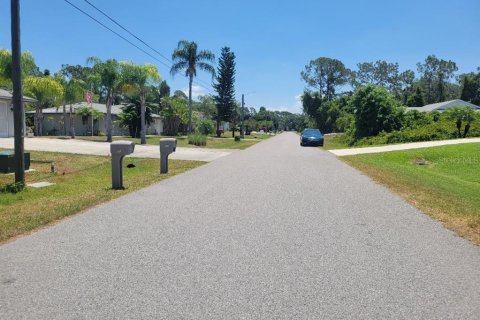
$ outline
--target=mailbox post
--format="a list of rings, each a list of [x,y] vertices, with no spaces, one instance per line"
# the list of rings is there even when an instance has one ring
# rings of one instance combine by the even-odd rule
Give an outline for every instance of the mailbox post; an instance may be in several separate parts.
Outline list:
[[[135,143],[128,141],[115,141],[110,144],[110,148],[112,159],[112,189],[123,189],[123,167],[122,163],[125,156],[130,154],[134,152]]]
[[[168,156],[172,153],[176,151],[176,146],[177,140],[174,138],[164,138],[160,139],[160,173],[168,173]]]

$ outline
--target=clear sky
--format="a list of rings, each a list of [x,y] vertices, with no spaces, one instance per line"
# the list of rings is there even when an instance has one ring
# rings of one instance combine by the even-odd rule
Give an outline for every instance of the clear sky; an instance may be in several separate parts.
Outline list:
[[[427,55],[434,53],[437,57],[456,61],[460,73],[474,71],[480,64],[480,0],[382,0],[296,0],[181,0],[132,0],[89,0],[169,59],[178,41],[182,39],[196,41],[201,49],[212,50],[218,57],[223,46],[229,46],[236,54],[237,72],[236,91],[238,100],[245,92],[247,106],[259,107],[300,112],[299,96],[305,87],[299,73],[310,60],[323,56],[339,59],[349,68],[355,69],[357,63],[374,61],[379,59],[400,63],[400,70],[411,69],[416,71],[416,63],[424,60]],[[187,90],[187,79],[182,75],[170,76],[168,67],[156,61],[97,24],[62,0],[21,0],[22,51],[31,51],[39,67],[55,72],[64,64],[84,64],[88,56],[156,64],[162,76],[174,89]],[[0,0],[0,47],[10,49],[10,0]],[[83,0],[69,0],[139,45],[134,39],[99,14]],[[210,76],[200,72],[199,77],[203,82],[210,83]],[[196,94],[210,93],[205,88],[195,87]],[[163,61],[156,53],[151,53]]]

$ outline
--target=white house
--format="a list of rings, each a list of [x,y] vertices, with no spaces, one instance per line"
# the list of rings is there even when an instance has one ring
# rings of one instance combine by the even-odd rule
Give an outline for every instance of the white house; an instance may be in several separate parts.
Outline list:
[[[468,102],[458,99],[454,99],[456,100],[453,100],[442,102],[426,105],[422,107],[413,107],[407,108],[407,111],[416,110],[422,112],[426,112],[437,111],[442,112],[452,107],[457,106],[464,106],[469,107],[475,110],[480,111],[480,107]]]
[[[13,105],[12,102],[13,97],[11,92],[0,88],[0,137],[13,137],[14,135]],[[23,96],[23,102],[35,102],[35,99]]]
[[[106,133],[106,105],[98,103],[87,104],[87,102],[72,104],[75,134],[80,136],[91,135],[93,126],[93,134],[98,134],[99,132]],[[63,112],[63,106],[43,109],[43,118],[42,122],[44,135],[62,135],[69,134],[70,130],[70,105],[66,105],[66,134],[64,131],[63,121],[64,117]],[[113,105],[111,109],[112,121],[112,135],[129,135],[128,130],[119,126],[119,115],[122,111],[123,105]],[[152,113],[153,122],[147,127],[147,134],[152,135],[163,133],[163,123],[160,116]],[[103,117],[92,121],[92,116],[84,116],[75,114],[77,109],[87,106],[90,106],[94,109],[104,114]],[[35,112],[33,111],[28,113],[34,115]]]

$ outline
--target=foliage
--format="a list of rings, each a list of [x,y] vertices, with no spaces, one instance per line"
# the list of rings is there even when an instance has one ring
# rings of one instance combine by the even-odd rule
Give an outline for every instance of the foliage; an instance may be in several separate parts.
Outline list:
[[[0,193],[11,193],[15,194],[24,190],[25,186],[26,185],[22,182],[13,182],[15,183],[10,183],[0,187]]]
[[[427,125],[433,122],[433,120],[429,113],[417,111],[418,110],[410,110],[404,114],[402,121],[402,129],[409,128],[415,128]]]
[[[415,91],[415,93],[414,93],[407,98],[406,105],[409,107],[421,107],[425,106],[425,104],[424,93],[420,86],[418,86]]]
[[[478,117],[477,113],[473,109],[469,107],[454,106],[446,110],[445,114],[449,120],[454,120],[457,130],[459,139],[461,137],[465,138],[470,130],[471,123],[477,119]],[[465,122],[465,124],[463,136],[461,132],[462,122]]]
[[[12,56],[10,51],[5,49],[0,49],[0,87],[11,89],[12,85]],[[34,58],[32,54],[28,52],[23,52],[20,59],[22,74],[22,78],[29,76],[41,76],[42,74],[37,66],[36,66]]]
[[[458,137],[458,132],[455,127],[451,125],[451,121],[445,116],[437,122],[431,122],[428,124],[421,126],[416,126],[412,128],[405,128],[401,130],[393,131],[389,133],[383,132],[376,136],[372,137],[363,138],[356,141],[352,140],[348,141],[350,145],[355,146],[381,145],[385,144],[404,143],[426,141],[430,141],[454,139]],[[472,122],[468,135],[471,137],[480,137],[480,124],[477,122]]]
[[[138,65],[131,63],[124,62],[121,63],[122,75],[124,79],[124,91],[138,95],[140,106],[140,134],[141,144],[146,144],[146,102],[148,91],[148,83],[154,83],[160,80],[160,76],[156,67],[152,64]],[[134,133],[133,128],[136,125],[132,125],[130,130],[130,134]]]
[[[368,86],[359,89],[354,95],[351,102],[353,107],[355,110],[355,136],[357,139],[363,137],[374,136],[383,131],[388,132],[395,130],[400,129],[403,113],[403,109],[399,107],[397,103],[391,95],[382,87],[375,87],[371,85],[366,85]]]
[[[30,76],[26,77],[24,81],[25,93],[35,98],[39,107],[46,107],[44,106],[52,105],[63,97],[64,90],[62,86],[55,78],[49,77],[40,77]]]
[[[195,133],[193,134],[188,136],[188,143],[193,145],[200,146],[206,146],[207,142],[207,136],[199,133]]]
[[[167,84],[166,80],[164,80],[160,83],[159,88],[159,97],[160,99],[164,97],[169,97],[170,95],[170,90],[171,90],[169,85]]]
[[[24,90],[25,94],[36,99],[34,104],[36,113],[34,117],[35,127],[35,134],[39,136],[43,135],[43,127],[42,122],[43,118],[42,109],[54,106],[58,100],[62,100],[64,93],[64,88],[54,77],[45,77],[29,76],[24,79]]]
[[[336,90],[340,87],[348,82],[351,72],[350,70],[346,68],[344,64],[339,60],[326,57],[321,57],[310,61],[310,62],[301,73],[301,77],[310,87],[318,89],[321,98],[323,98],[329,101],[334,99],[336,96]]]
[[[439,59],[434,55],[428,55],[424,63],[417,63],[417,69],[421,76],[421,82],[423,85],[423,89],[426,93],[426,100],[427,104],[445,101],[452,97],[448,93],[448,82],[454,75],[454,74],[458,69],[455,62],[448,60]]]
[[[222,50],[218,65],[216,82],[213,86],[217,94],[214,98],[217,110],[216,118],[217,124],[217,131],[220,127],[220,121],[231,121],[236,106],[234,85],[235,81],[235,55],[228,47],[224,47]]]
[[[196,130],[200,133],[204,135],[207,135],[215,132],[215,122],[212,120],[205,118],[201,118],[203,119],[199,119],[197,124],[196,126]]]
[[[96,109],[92,107],[88,106],[84,106],[77,108],[75,111],[75,113],[83,117],[93,117],[94,120],[96,120],[100,119],[104,117],[104,114]]]
[[[465,101],[471,102],[471,103],[476,105],[480,105],[480,67],[477,73],[472,73],[466,74],[461,77],[462,88],[461,95],[461,99]]]
[[[140,101],[138,97],[131,97],[129,103],[122,107],[122,111],[119,115],[120,122],[118,123],[123,127],[128,128],[130,136],[133,138],[138,138],[140,134],[141,128],[141,105]],[[153,122],[152,114],[150,105],[147,102],[145,112],[145,121],[147,125]]]
[[[106,118],[106,127],[107,142],[112,142],[112,127],[111,106],[114,104],[116,96],[124,89],[125,82],[122,73],[121,65],[114,59],[110,59],[103,61],[96,57],[89,57],[87,60],[88,63],[93,63],[92,72],[89,78],[89,82],[95,83],[100,94],[106,102],[106,107],[107,111]]]
[[[161,101],[162,105],[162,109],[160,113],[164,122],[164,133],[167,135],[178,135],[180,125],[188,123],[188,108],[186,100],[173,97],[164,97]]]
[[[178,42],[177,47],[172,54],[172,58],[173,64],[170,70],[172,76],[182,71],[185,71],[185,76],[189,78],[189,102],[188,106],[189,108],[188,133],[192,133],[192,87],[193,79],[197,74],[197,69],[205,71],[211,74],[213,79],[215,74],[215,70],[213,66],[208,63],[210,62],[214,62],[215,56],[213,53],[207,50],[198,51],[198,45],[192,41],[182,40]]]

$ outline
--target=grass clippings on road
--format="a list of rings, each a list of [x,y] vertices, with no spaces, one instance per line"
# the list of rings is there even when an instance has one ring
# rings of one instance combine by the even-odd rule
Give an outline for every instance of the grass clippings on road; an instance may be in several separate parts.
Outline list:
[[[411,150],[349,156],[339,158],[346,162],[400,195],[410,203],[434,218],[439,220],[449,229],[479,245],[480,241],[480,144],[475,143]]]
[[[142,188],[154,183],[189,170],[204,164],[203,162],[174,160],[169,160],[169,174],[159,175],[159,159],[124,158],[124,182],[125,190],[111,190],[111,162],[109,157],[42,152],[31,152],[31,158],[35,160],[54,160],[58,174],[51,174],[50,163],[32,163],[31,167],[36,171],[26,173],[26,183],[43,181],[52,182],[56,185],[38,189],[28,187],[23,191],[15,194],[9,193],[0,193],[0,242],[32,230],[81,211],[92,206],[105,202]],[[0,174],[0,187],[10,183],[14,182],[14,175]],[[134,168],[125,168],[128,163],[136,164]]]

